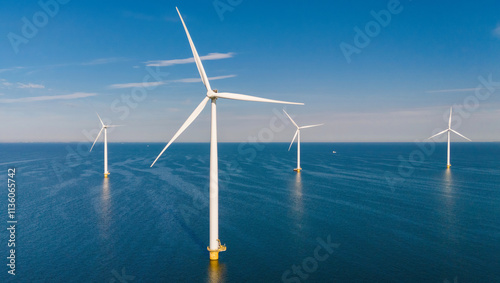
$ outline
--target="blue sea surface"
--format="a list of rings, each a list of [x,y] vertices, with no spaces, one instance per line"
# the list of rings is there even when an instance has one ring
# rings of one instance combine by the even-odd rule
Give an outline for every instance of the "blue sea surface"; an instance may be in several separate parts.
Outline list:
[[[289,151],[286,143],[255,144],[219,143],[219,234],[228,251],[220,253],[219,262],[209,262],[207,249],[209,232],[209,143],[174,143],[152,169],[150,165],[165,144],[109,143],[109,179],[103,178],[103,144],[99,144],[88,154],[89,143],[26,144],[0,144],[1,184],[0,204],[4,221],[0,225],[1,267],[0,282],[500,282],[500,143],[452,143],[452,168],[446,170],[446,143],[301,143],[301,173],[296,173],[296,145]],[[16,276],[8,275],[7,172],[8,168],[16,168]]]

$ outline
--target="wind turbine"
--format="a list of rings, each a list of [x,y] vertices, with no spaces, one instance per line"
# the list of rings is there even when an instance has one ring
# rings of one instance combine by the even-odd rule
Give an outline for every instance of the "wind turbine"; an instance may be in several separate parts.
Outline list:
[[[107,143],[107,128],[112,127],[116,127],[120,125],[105,125],[102,120],[98,113],[96,113],[99,119],[102,126],[102,127],[95,140],[89,152],[91,152],[95,144],[103,131],[104,129],[104,177],[107,178],[108,178],[109,173],[110,174],[108,170],[108,162]]]
[[[451,164],[450,163],[450,133],[452,132],[464,138],[469,141],[471,141],[470,139],[464,136],[451,128],[452,108],[451,106],[450,108],[450,112],[448,129],[447,129],[432,136],[427,139],[431,139],[444,133],[447,132],[448,139],[447,140],[447,168],[450,168]]]
[[[303,105],[303,103],[297,103],[274,100],[240,94],[224,92],[219,92],[216,90],[212,90],[207,76],[204,69],[201,61],[187,28],[179,11],[176,7],[178,13],[184,27],[193,55],[197,67],[203,83],[207,90],[206,96],[184,123],[171,139],[151,165],[151,168],[164,152],[183,132],[199,115],[209,101],[211,101],[211,128],[210,151],[210,200],[209,204],[210,218],[209,247],[206,247],[210,253],[210,260],[218,260],[218,252],[227,250],[226,247],[220,243],[218,229],[218,164],[217,141],[217,129],[216,106],[216,100],[220,98],[237,100],[274,103],[291,104]]]
[[[296,126],[297,129],[290,145],[288,151],[290,151],[290,149],[296,137],[298,137],[297,142],[297,168],[293,171],[299,172],[302,170],[300,166],[300,130],[302,129],[315,127],[323,125],[324,124],[320,124],[305,126],[299,127],[293,120],[288,113],[284,110],[283,109],[284,112],[295,126]]]

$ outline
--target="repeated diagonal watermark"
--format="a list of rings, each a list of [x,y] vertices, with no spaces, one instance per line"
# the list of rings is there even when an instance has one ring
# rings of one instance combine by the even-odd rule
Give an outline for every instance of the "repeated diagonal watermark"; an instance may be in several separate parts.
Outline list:
[[[377,12],[371,9],[370,14],[372,19],[365,24],[363,29],[357,26],[353,28],[355,33],[352,40],[348,43],[344,41],[339,44],[339,47],[348,64],[352,61],[351,57],[355,54],[359,54],[370,45],[371,41],[381,33],[382,29],[387,27],[391,22],[393,17],[401,13],[404,8],[399,0],[389,0],[387,3],[386,8]]]
[[[431,140],[422,140],[415,140],[415,144],[419,148],[414,150],[406,157],[402,155],[398,155],[399,164],[397,168],[397,172],[386,171],[384,175],[385,179],[391,190],[393,192],[412,176],[416,168],[420,167],[435,151],[435,142]],[[466,96],[461,103],[453,105],[453,110],[452,123],[454,124],[453,128],[459,128],[462,124],[464,120],[470,118],[472,114],[478,110],[483,102],[489,99],[496,91],[500,86],[500,82],[493,81],[492,74],[488,74],[488,79],[480,75],[478,78],[479,83],[474,90],[474,94]],[[440,128],[435,128],[429,136],[431,136],[443,130]],[[448,109],[443,114],[443,120],[448,122]]]
[[[38,3],[40,9],[37,11],[29,18],[25,16],[20,19],[22,23],[19,31],[12,31],[7,34],[7,38],[15,54],[18,54],[20,50],[19,49],[22,44],[28,44],[31,39],[35,38],[39,34],[40,30],[47,26],[49,24],[50,20],[57,16],[61,10],[62,6],[67,4],[72,0],[39,0]]]
[[[109,283],[118,283],[116,282],[123,283],[132,282],[135,278],[135,276],[129,275],[126,272],[125,268],[122,268],[121,273],[114,269],[111,272],[113,276],[114,277],[109,280]]]
[[[220,20],[220,21],[224,21],[224,14],[227,12],[233,12],[237,6],[238,6],[244,1],[242,0],[214,0],[213,2],[213,6]]]
[[[333,253],[335,249],[339,248],[340,244],[338,243],[332,243],[331,239],[331,235],[328,235],[325,240],[319,237],[316,240],[318,244],[313,251],[312,256],[305,257],[300,264],[293,264],[290,268],[283,272],[281,277],[281,281],[285,283],[297,283],[304,282],[309,279],[311,275],[319,269],[321,263],[327,261]]]

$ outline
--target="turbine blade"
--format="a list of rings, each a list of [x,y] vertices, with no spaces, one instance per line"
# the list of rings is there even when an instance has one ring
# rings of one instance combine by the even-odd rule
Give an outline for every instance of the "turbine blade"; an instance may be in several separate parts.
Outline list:
[[[452,107],[450,107],[450,111],[449,122],[449,129],[451,129],[451,125],[452,111]]]
[[[223,98],[237,100],[249,101],[260,102],[277,103],[286,104],[305,105],[302,103],[290,102],[275,100],[267,99],[253,96],[240,94],[223,92],[224,93],[215,93],[215,96],[219,98]]]
[[[290,145],[288,151],[290,150],[293,143],[295,139],[296,138],[299,131],[299,129],[297,129]]]
[[[443,131],[436,134],[428,138],[429,139],[431,139],[444,133],[448,131],[448,129],[444,130]]]
[[[211,87],[207,76],[204,69],[200,58],[195,47],[188,30],[179,11],[177,7],[176,8],[183,25],[188,39],[190,44],[194,59],[201,77],[201,79],[205,86],[207,90],[207,91],[211,91]]]
[[[293,120],[289,114],[283,109],[283,111],[291,121],[298,129],[299,127]]]
[[[175,134],[169,142],[164,148],[151,165],[150,167],[152,167],[168,147],[179,137],[182,133],[198,116],[206,105],[207,103],[210,99],[209,97],[205,97],[203,100],[192,113],[180,128]]]
[[[460,136],[470,141],[472,141],[470,139],[464,136],[456,131],[452,129],[450,129],[451,131]]]
[[[103,127],[105,126],[101,118],[97,112],[96,113]]]
[[[95,140],[89,152],[91,152],[93,148],[93,147],[101,134],[104,128],[105,127],[102,127]]]
[[[315,124],[317,125],[313,125],[303,126],[299,128],[301,129],[308,128],[320,126],[325,124]]]

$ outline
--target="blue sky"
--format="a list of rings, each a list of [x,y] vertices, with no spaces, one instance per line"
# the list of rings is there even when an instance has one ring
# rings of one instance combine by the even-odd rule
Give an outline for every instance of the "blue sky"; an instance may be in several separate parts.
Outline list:
[[[98,112],[107,122],[124,125],[108,135],[111,142],[167,142],[204,97],[205,91],[196,69],[185,33],[175,10],[176,5],[182,14],[214,88],[273,99],[304,102],[306,106],[286,106],[287,110],[299,125],[326,123],[321,127],[310,129],[301,136],[303,141],[345,142],[350,141],[421,141],[446,126],[450,106],[454,105],[453,127],[474,141],[500,141],[500,21],[498,1],[467,2],[403,1],[290,1],[276,3],[243,0],[197,1],[94,1],[42,0],[46,7],[35,1],[6,1],[0,3],[1,28],[0,61],[0,142],[61,142],[90,140],[99,130]],[[264,141],[290,141],[295,129],[279,114],[283,105],[222,100],[218,100],[219,141],[245,141],[257,137]],[[180,142],[209,141],[209,111],[209,106],[180,138]],[[340,46],[351,46],[355,52],[347,56]],[[373,13],[381,16],[378,22]]]

